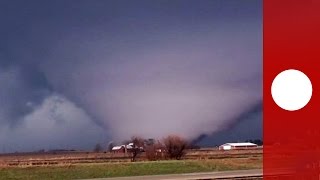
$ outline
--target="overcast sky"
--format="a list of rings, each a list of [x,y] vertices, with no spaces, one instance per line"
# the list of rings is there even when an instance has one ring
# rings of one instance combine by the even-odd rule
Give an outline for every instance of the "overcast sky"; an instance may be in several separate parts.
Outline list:
[[[177,134],[193,140],[202,134],[213,135],[203,140],[204,144],[216,143],[262,137],[262,1],[258,0],[111,0],[58,0],[54,1],[44,0],[1,0],[0,5],[0,152],[63,148],[92,149],[97,142],[105,144],[112,140],[119,142],[134,135],[150,138],[161,138],[169,134]]]

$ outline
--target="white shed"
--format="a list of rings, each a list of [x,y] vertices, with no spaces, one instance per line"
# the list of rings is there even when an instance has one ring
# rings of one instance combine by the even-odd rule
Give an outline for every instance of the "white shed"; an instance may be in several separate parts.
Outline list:
[[[253,149],[258,147],[258,145],[253,143],[245,142],[243,143],[226,143],[222,145],[219,146],[219,150],[225,150],[240,149]]]

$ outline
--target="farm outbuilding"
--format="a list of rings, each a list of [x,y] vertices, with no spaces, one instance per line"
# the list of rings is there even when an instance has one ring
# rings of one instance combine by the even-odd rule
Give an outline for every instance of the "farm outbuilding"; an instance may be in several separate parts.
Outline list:
[[[220,146],[219,145],[219,150],[229,150],[244,149],[254,149],[258,147],[258,145],[253,143],[246,142],[244,143],[226,143]]]
[[[131,149],[134,148],[130,145],[123,145],[119,146],[115,146],[112,148],[112,152],[117,153],[125,153],[127,149],[127,151],[133,150]]]
[[[124,147],[122,146],[116,146],[112,148],[112,152],[115,153],[124,153],[125,151]]]

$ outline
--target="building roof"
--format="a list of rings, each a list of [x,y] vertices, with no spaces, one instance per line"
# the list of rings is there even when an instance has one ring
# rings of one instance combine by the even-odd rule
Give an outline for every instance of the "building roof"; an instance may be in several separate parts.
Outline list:
[[[111,149],[114,150],[119,150],[123,147],[121,146],[115,146]]]
[[[119,146],[115,146],[111,149],[114,150],[120,150],[121,148],[125,148],[126,147],[128,149],[132,149],[133,147],[129,145],[123,145]]]
[[[228,145],[237,147],[238,145],[238,147],[241,146],[256,146],[258,145],[253,143],[247,142],[243,143],[226,143],[220,146],[227,146]]]

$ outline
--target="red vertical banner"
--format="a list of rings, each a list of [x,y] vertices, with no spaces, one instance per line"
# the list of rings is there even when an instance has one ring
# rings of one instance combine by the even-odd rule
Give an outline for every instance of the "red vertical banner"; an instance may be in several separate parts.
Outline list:
[[[264,133],[264,179],[272,178],[276,174],[281,174],[277,179],[320,179],[319,171],[320,167],[320,0],[264,0],[263,7],[263,80],[264,92],[263,90],[264,112],[263,119]],[[293,111],[286,110],[278,106],[271,93],[271,88],[275,78],[278,74],[289,69],[294,69],[303,72],[310,80],[312,84],[312,96],[309,102],[301,109]]]

